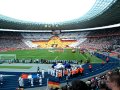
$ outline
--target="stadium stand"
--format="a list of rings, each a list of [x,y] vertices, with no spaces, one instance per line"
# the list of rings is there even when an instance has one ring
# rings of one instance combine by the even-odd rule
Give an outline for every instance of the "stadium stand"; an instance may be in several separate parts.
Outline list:
[[[1,32],[0,35],[0,51],[13,50],[17,49],[21,49],[28,48],[28,47],[22,40],[22,35],[21,37],[20,33],[10,32],[5,33],[7,32]]]
[[[113,50],[114,49],[114,45],[119,45],[119,41],[120,37],[119,38],[120,34],[120,31],[118,30],[109,30],[111,31],[107,30],[103,30],[101,31],[93,31],[85,38],[87,38],[86,41],[81,44],[80,47],[82,47],[82,46],[87,48],[96,49],[102,50],[107,49],[112,49]]]
[[[83,65],[84,70],[85,68],[84,74],[83,76],[79,76],[74,78],[75,80],[75,78],[77,79],[81,79],[91,77],[95,76],[94,75],[104,72],[104,71],[113,69],[119,66],[119,63],[117,59],[111,58],[110,59],[109,63],[105,63],[105,65],[101,66],[101,64],[92,64],[92,71],[93,72],[89,71],[88,66],[90,64],[87,64]],[[17,72],[18,73],[14,72],[2,72],[0,73],[4,75],[8,74],[6,75],[11,75],[11,74],[15,76],[12,76],[4,77],[4,81],[2,86],[1,88],[0,86],[1,90],[10,90],[8,89],[16,90],[16,89],[18,86],[18,77],[23,73]],[[29,80],[30,79],[26,79],[25,81],[24,79],[24,87],[25,89],[30,88],[41,87],[40,85],[39,87],[39,82],[35,80],[34,79],[34,83],[33,81],[34,86],[31,86]],[[89,79],[88,81],[86,81],[88,85],[88,82],[90,80],[89,84],[89,87],[92,88],[99,88],[99,87],[102,88],[100,86],[98,87],[98,84],[94,83],[96,82],[96,78],[95,80],[96,77],[92,78],[91,79],[91,80]],[[104,61],[106,60],[105,56],[101,55],[103,54],[95,53],[96,56],[103,59]],[[47,84],[47,79],[45,78],[43,80],[42,86],[46,86]],[[51,77],[46,73],[45,72],[45,77],[49,78]],[[65,80],[61,80],[61,83],[65,83],[66,82]],[[15,47],[14,45],[10,44],[10,47],[13,47],[11,46]],[[73,78],[72,76],[71,79],[68,80],[71,81],[73,80]],[[6,47],[8,47],[5,43],[4,46],[6,45]],[[4,42],[5,41],[1,42],[4,43]],[[108,39],[103,39],[106,40]],[[99,49],[101,49],[100,47]],[[103,81],[103,78],[102,79]]]

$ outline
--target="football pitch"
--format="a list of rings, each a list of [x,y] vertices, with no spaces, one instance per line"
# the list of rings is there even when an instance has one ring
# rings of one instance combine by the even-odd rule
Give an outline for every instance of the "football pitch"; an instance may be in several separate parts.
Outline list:
[[[94,56],[92,56],[88,53],[87,52],[83,54],[80,53],[79,50],[76,50],[73,54],[72,49],[65,49],[62,51],[58,51],[46,49],[33,49],[35,50],[31,49],[33,50],[16,50],[12,51],[0,52],[0,54],[14,54],[16,55],[16,59],[21,59],[25,60],[26,58],[27,60],[31,59],[29,60],[34,59],[39,59],[54,60],[79,60],[77,61],[84,60],[82,61],[90,60],[90,62],[95,63],[101,63],[102,61],[102,60]]]

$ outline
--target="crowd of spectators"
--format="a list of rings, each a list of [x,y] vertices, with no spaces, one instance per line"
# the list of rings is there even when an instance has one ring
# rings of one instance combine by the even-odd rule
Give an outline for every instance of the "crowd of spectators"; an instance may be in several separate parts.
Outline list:
[[[13,32],[2,32],[1,30],[0,35],[0,51],[5,51],[10,50],[21,49],[28,48],[28,46],[24,43],[22,41],[23,37],[19,34],[21,33]]]
[[[118,68],[107,72],[104,74],[93,77],[86,80],[75,79],[71,81],[72,82],[68,84],[63,86],[60,88],[54,88],[56,89],[51,88],[51,90],[120,90],[120,68]]]
[[[53,36],[55,36],[51,34],[53,33],[47,32],[43,32],[39,33],[38,31],[38,33],[28,32],[24,33],[26,32],[22,33],[21,34],[24,39],[35,41],[44,40],[48,40]]]
[[[106,30],[92,31],[85,37],[87,38],[79,47],[83,48],[87,48],[101,50],[107,49],[108,50],[115,50],[116,49],[115,46],[117,46],[115,45],[120,46],[120,31],[118,30],[113,30],[115,29],[111,30],[113,29],[109,30]],[[118,47],[116,51],[118,51],[119,53],[119,51]]]
[[[113,29],[109,30],[98,30],[92,31],[76,32],[61,32],[61,34],[57,35],[63,40],[69,40],[67,39],[72,40],[70,39],[75,40],[77,40],[78,41],[77,46],[80,44],[80,46],[78,47],[84,48],[101,49],[114,49],[119,52],[120,51],[118,47],[115,47],[115,45],[120,45],[120,31],[117,29]],[[31,45],[32,47],[32,41],[47,40],[48,40],[53,36],[55,35],[51,35],[53,34],[49,32],[45,33],[46,32],[40,33],[29,33],[25,32],[27,33],[19,32],[2,32],[1,30],[0,37],[0,51],[2,51],[2,49],[13,48],[22,48],[22,49],[26,48],[30,48]],[[80,42],[81,40],[82,37],[82,43]],[[73,44],[72,46],[74,46]]]
[[[83,31],[85,32],[64,32],[59,35],[59,37],[63,40],[79,40],[81,38],[85,37],[89,34],[88,30],[87,32]]]
[[[47,41],[51,39],[54,35],[50,32],[35,32],[37,33],[29,32],[7,32],[1,31],[0,36],[0,51],[14,50],[17,49],[26,49],[37,48],[38,46],[38,45],[31,43],[34,41],[36,41],[47,40]],[[65,32],[63,34],[63,32],[57,36],[61,38],[61,40],[77,40],[81,41],[82,40],[78,40],[83,37],[84,37],[90,33],[88,32]],[[83,40],[84,42],[84,39]]]

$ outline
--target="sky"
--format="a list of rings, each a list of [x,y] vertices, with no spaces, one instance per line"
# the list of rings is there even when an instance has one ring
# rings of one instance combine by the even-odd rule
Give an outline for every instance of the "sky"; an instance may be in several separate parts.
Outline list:
[[[6,16],[16,19],[20,20],[29,21],[45,23],[56,23],[61,22],[68,21],[80,18],[81,17],[87,13],[92,7],[94,4],[96,0],[0,0],[0,14]]]

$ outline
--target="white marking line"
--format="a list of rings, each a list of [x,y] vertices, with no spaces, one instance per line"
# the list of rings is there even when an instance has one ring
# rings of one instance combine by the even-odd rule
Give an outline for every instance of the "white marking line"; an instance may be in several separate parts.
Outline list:
[[[15,75],[3,75],[4,77],[11,76],[17,76]]]
[[[56,56],[54,60],[55,60],[59,57],[57,55],[57,58]]]

